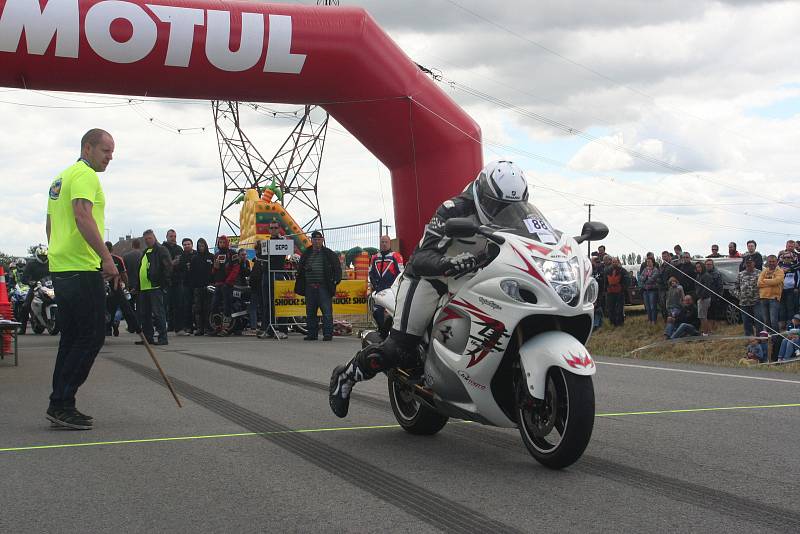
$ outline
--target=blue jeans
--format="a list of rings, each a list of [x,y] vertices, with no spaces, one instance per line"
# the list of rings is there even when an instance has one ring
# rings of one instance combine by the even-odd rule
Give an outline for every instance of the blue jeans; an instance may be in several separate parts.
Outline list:
[[[214,292],[211,304],[211,312],[214,312],[219,304],[219,301],[222,300],[223,306],[223,313],[225,317],[231,317],[232,313],[232,309],[233,287],[226,284],[221,285],[215,285],[215,292]]]
[[[101,273],[96,271],[53,272],[52,277],[57,306],[57,319],[61,332],[52,383],[53,390],[50,396],[50,408],[75,408],[75,396],[78,389],[85,381],[97,356],[105,341],[105,291]]]
[[[681,323],[674,332],[669,339],[676,339],[691,336],[695,336],[699,334],[698,330],[691,324],[687,323]]]
[[[754,320],[751,316],[758,317],[756,309],[757,305],[749,305],[751,306],[741,305],[742,312],[741,314],[743,326],[745,336],[753,336],[757,334]]]
[[[319,326],[317,315],[317,310],[320,309],[323,317],[323,336],[330,338],[333,334],[332,296],[324,285],[308,284],[306,290],[306,309],[308,336],[312,338],[317,338]]]
[[[794,358],[794,352],[799,349],[800,341],[794,339],[794,342],[784,339],[781,343],[780,349],[778,355],[778,360],[790,359]]]
[[[780,309],[780,301],[773,299],[760,299],[756,315],[761,323],[771,328],[772,330],[777,331],[779,327],[778,324]],[[774,333],[771,330],[770,333]]]
[[[651,322],[656,322],[658,315],[658,291],[655,289],[651,290],[647,290],[643,291],[645,309],[647,313],[648,319]]]

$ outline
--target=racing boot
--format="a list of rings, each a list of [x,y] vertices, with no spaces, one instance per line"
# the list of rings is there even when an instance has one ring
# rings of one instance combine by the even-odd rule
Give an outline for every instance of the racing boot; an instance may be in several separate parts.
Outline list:
[[[347,364],[338,366],[332,371],[329,387],[329,404],[334,414],[338,417],[343,418],[347,416],[351,391],[354,384],[359,381],[364,380],[364,376],[357,363],[358,355]]]

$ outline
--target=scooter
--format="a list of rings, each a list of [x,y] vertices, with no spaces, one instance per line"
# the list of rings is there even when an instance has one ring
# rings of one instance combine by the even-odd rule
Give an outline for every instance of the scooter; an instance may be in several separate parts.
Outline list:
[[[41,334],[46,330],[51,335],[56,335],[60,332],[56,317],[57,307],[52,281],[48,278],[45,278],[41,281],[36,283],[31,290],[34,291],[34,296],[31,302],[30,317],[30,321],[32,329],[36,334]]]
[[[448,291],[441,298],[433,320],[418,349],[417,364],[411,368],[397,368],[387,372],[391,408],[399,424],[411,434],[432,435],[442,429],[450,417],[501,427],[517,428],[529,453],[540,463],[552,469],[564,468],[579,459],[591,439],[595,410],[593,382],[595,363],[585,346],[592,332],[593,306],[599,292],[589,259],[582,256],[577,245],[587,240],[596,241],[608,235],[608,227],[595,221],[584,224],[581,236],[573,238],[554,230],[536,208],[526,203],[515,203],[494,220],[499,227],[479,226],[471,218],[447,220],[444,233],[454,241],[452,247],[475,245],[479,236],[485,240],[485,249],[476,271],[448,279]],[[393,287],[375,295],[375,301],[394,316],[398,279]],[[382,336],[375,331],[364,335],[363,344],[379,342]]]

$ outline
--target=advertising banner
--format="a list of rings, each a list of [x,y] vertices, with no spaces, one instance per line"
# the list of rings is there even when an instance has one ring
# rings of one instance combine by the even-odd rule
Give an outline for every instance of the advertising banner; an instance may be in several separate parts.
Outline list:
[[[343,280],[338,284],[333,300],[333,315],[366,315],[368,311],[367,306],[367,280]],[[274,284],[275,289],[274,302],[276,317],[306,316],[305,296],[297,295],[294,291],[295,280],[276,280]]]

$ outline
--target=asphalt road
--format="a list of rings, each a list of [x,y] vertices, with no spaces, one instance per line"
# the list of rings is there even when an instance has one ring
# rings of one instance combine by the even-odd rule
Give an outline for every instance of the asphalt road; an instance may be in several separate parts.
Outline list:
[[[431,532],[435,531],[492,532],[799,532],[800,461],[800,377],[788,374],[600,358],[595,383],[598,413],[593,438],[582,460],[558,473],[539,466],[528,454],[516,431],[452,421],[436,437],[413,437],[394,425],[383,376],[357,386],[347,420],[331,415],[326,398],[330,368],[348,358],[359,347],[356,339],[309,343],[295,337],[283,342],[241,338],[177,338],[157,352],[185,404],[179,410],[163,385],[144,349],[133,345],[133,335],[109,339],[78,397],[79,407],[96,418],[94,431],[53,430],[44,418],[57,339],[46,336],[21,337],[20,367],[0,362],[0,532]]]

